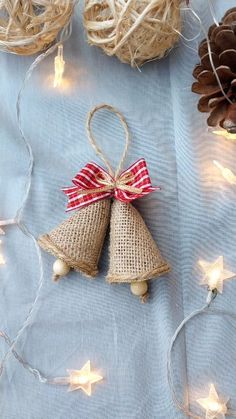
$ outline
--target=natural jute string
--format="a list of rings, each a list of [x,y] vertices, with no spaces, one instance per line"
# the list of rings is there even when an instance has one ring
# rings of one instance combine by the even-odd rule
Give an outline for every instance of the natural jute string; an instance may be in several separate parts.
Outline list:
[[[123,167],[124,162],[126,158],[131,139],[129,129],[126,121],[123,115],[117,109],[110,105],[104,104],[96,106],[89,112],[86,123],[86,129],[88,138],[95,152],[100,158],[104,163],[107,168],[110,175],[116,180],[118,177]],[[93,117],[95,113],[101,109],[105,109],[112,112],[118,116],[123,127],[125,132],[125,146],[120,161],[116,170],[114,174],[113,169],[107,158],[101,149],[98,145],[92,132],[91,123]]]
[[[104,192],[108,191],[113,190],[118,187],[121,190],[133,193],[141,193],[143,189],[132,186],[131,187],[128,183],[133,181],[135,176],[130,173],[125,173],[120,175],[117,179],[113,179],[110,175],[103,174],[102,178],[101,175],[96,176],[96,181],[102,185],[99,189],[99,192]],[[77,194],[84,195],[90,194],[94,193],[98,192],[97,188],[93,189],[81,190]]]

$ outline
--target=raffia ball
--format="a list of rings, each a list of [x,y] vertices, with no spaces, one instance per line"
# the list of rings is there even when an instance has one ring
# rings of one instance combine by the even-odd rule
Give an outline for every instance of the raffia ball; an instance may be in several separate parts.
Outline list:
[[[68,22],[72,14],[74,5],[72,0],[29,0],[25,1],[13,0],[0,0],[0,50],[21,55],[30,55],[43,50],[54,41],[60,31]]]
[[[115,55],[124,63],[129,63],[132,67],[141,66],[148,61],[163,57],[174,45],[178,40],[181,29],[181,21],[180,6],[181,0],[85,0],[84,23],[89,44],[102,48],[105,53],[110,56]]]

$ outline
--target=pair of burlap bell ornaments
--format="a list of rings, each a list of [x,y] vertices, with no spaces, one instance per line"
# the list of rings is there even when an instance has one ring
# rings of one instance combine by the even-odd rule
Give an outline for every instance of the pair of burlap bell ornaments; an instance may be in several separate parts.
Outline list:
[[[138,210],[131,204],[133,200],[144,196],[160,188],[152,187],[145,159],[140,159],[123,172],[122,167],[127,154],[130,138],[128,127],[123,115],[116,109],[111,106],[105,104],[94,107],[88,116],[86,127],[89,140],[96,153],[106,165],[107,171],[100,166],[93,162],[87,164],[72,180],[73,186],[62,189],[68,197],[67,211],[76,211],[71,217],[55,228],[49,233],[41,236],[38,241],[42,248],[57,258],[53,266],[53,279],[57,280],[68,273],[72,268],[88,277],[95,277],[98,272],[98,265],[108,227],[110,227],[109,268],[106,279],[110,283],[130,283],[132,293],[140,298],[142,302],[146,302],[148,295],[148,288],[147,281],[169,272],[170,268],[163,258],[150,232]],[[121,160],[115,173],[107,159],[97,144],[91,130],[91,121],[96,111],[105,109],[115,113],[119,118],[125,130],[126,136],[126,144]]]

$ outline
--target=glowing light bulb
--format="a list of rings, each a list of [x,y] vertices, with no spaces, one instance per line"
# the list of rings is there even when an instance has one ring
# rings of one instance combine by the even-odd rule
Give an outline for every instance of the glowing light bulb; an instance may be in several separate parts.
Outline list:
[[[235,142],[236,138],[236,134],[229,133],[227,130],[223,129],[221,130],[213,130],[212,133],[216,135],[221,136],[227,139],[234,140]]]
[[[5,264],[5,260],[2,254],[0,252],[0,265],[4,265]],[[2,244],[2,240],[0,240],[0,244]]]
[[[202,260],[199,261],[199,264],[204,272],[204,276],[201,282],[202,285],[208,285],[208,290],[212,291],[216,290],[221,293],[223,292],[223,284],[225,280],[230,279],[236,276],[236,273],[229,271],[224,269],[224,261],[223,256],[221,256],[218,258],[212,263]]]
[[[222,166],[219,162],[214,160],[213,162],[216,166],[221,172],[222,176],[226,179],[228,183],[232,184],[236,184],[236,177],[233,172],[229,169]]]
[[[220,268],[216,268],[214,269],[210,272],[209,279],[209,284],[211,289],[213,289],[217,288],[217,286],[221,276],[221,272]]]
[[[6,227],[4,226],[12,225],[17,223],[16,219],[12,218],[13,219],[8,219],[2,220],[0,219],[0,235],[5,235],[5,232],[1,227]]]
[[[83,366],[81,370],[68,370],[69,374],[70,374],[68,380],[70,386],[68,391],[72,391],[80,389],[84,391],[88,396],[91,396],[92,392],[92,384],[93,384],[103,379],[103,377],[92,371],[91,370],[91,366],[90,361],[86,361],[88,362]]]
[[[83,385],[88,383],[89,379],[89,377],[85,375],[81,375],[80,377],[76,377],[72,380],[73,382],[73,384],[79,384]]]
[[[225,415],[226,415],[228,411],[227,404],[229,400],[230,399],[224,400],[220,400],[215,388],[214,384],[211,384],[209,394],[207,398],[202,398],[197,400],[198,404],[199,404],[206,410],[206,414],[205,418],[208,419],[225,419]]]
[[[55,56],[54,65],[55,70],[54,83],[54,87],[60,86],[62,82],[62,78],[64,73],[65,63],[64,59],[63,58],[63,45],[59,45],[58,48],[58,52],[56,58]]]
[[[208,401],[208,406],[210,410],[210,411],[215,412],[222,412],[222,405],[219,403],[215,401],[211,400]]]

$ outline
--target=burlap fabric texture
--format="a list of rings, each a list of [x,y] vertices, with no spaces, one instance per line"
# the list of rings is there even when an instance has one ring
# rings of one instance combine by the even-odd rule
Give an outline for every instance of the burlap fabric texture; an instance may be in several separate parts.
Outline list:
[[[77,211],[67,220],[54,229],[49,233],[41,236],[38,241],[39,245],[45,250],[53,255],[57,258],[63,260],[70,267],[90,277],[96,276],[98,269],[98,264],[104,241],[110,217],[110,200],[104,200],[92,204]]]
[[[158,248],[151,235],[141,215],[133,205],[114,200],[111,210],[110,231],[110,260],[109,271],[107,277],[108,282],[128,283],[147,280],[158,277],[170,271],[170,267],[163,259]]]

